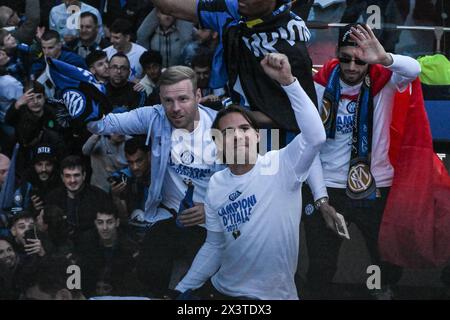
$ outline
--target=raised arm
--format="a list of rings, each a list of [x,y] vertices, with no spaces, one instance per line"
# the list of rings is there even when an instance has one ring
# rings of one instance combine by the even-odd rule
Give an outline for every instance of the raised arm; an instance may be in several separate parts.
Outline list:
[[[197,0],[151,0],[151,1],[155,7],[159,8],[162,12],[166,14],[171,15],[179,19],[190,21],[194,23],[198,23],[197,10]]]
[[[358,24],[357,28],[351,28],[352,32],[350,36],[358,45],[355,52],[355,57],[360,59],[370,64],[380,64],[389,69],[393,72],[392,80],[399,90],[404,90],[406,86],[417,78],[421,71],[420,64],[415,59],[406,56],[387,53],[371,29],[369,25],[362,26]]]
[[[307,173],[321,145],[325,142],[326,138],[325,131],[321,119],[315,106],[298,81],[292,74],[290,64],[286,55],[277,53],[268,54],[260,63],[267,75],[279,83],[285,91],[289,99],[301,132],[282,152],[286,154],[286,160],[294,172],[298,180],[305,181]]]

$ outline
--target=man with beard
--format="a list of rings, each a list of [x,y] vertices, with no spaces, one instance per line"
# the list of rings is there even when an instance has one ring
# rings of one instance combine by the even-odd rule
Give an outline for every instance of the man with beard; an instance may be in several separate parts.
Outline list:
[[[126,55],[121,53],[117,53],[109,60],[109,76],[110,74],[109,82],[106,86],[106,92],[113,108],[120,108],[125,110],[123,111],[128,111],[137,108],[143,107],[146,99],[145,91],[140,91],[135,88],[136,84],[128,80],[131,72],[130,62]]]
[[[32,166],[29,171],[27,179],[16,191],[14,197],[13,212],[32,209],[38,212],[44,207],[43,198],[54,189],[60,186],[61,182],[57,175],[55,148],[49,144],[40,144],[33,149],[34,156]]]
[[[109,80],[109,65],[107,56],[104,51],[95,50],[88,55],[85,60],[90,72],[94,75],[97,81],[106,84]]]

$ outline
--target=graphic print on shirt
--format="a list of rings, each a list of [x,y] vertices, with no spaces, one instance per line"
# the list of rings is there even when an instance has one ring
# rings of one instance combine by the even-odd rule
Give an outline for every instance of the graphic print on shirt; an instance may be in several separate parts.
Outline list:
[[[178,174],[194,180],[200,180],[209,179],[213,172],[210,168],[203,169],[197,167],[193,167],[192,164],[194,161],[194,155],[188,150],[186,150],[177,155],[177,159],[181,160],[174,162],[173,156],[169,156],[169,166]]]
[[[355,115],[356,107],[356,101],[350,101],[346,106],[345,110],[343,113],[340,109],[336,120],[336,130],[337,134],[343,134],[341,135],[350,134],[353,132],[353,124]]]
[[[264,32],[252,34],[250,38],[242,36],[242,39],[250,51],[257,57],[262,57],[269,53],[279,52],[274,48],[280,39],[288,42],[293,47],[297,41],[308,41],[310,34],[306,28],[305,23],[301,20],[293,19],[288,23],[286,27],[280,27],[274,32]]]
[[[241,232],[240,230],[241,225],[249,221],[251,217],[253,210],[257,203],[256,195],[252,195],[243,197],[239,197],[243,194],[239,191],[236,191],[228,196],[231,202],[227,202],[223,207],[218,210],[218,214],[223,224],[224,230],[227,233],[231,233],[236,240],[240,236]]]

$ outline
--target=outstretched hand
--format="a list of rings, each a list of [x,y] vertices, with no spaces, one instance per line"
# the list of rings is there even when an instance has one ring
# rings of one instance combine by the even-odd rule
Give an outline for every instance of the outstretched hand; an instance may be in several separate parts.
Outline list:
[[[268,53],[261,62],[261,65],[263,69],[268,76],[276,81],[282,85],[286,86],[291,84],[296,80],[292,74],[291,67],[288,59],[286,55],[278,53]]]
[[[357,28],[352,27],[350,37],[357,43],[358,47],[355,48],[355,58],[362,60],[369,64],[381,64],[387,66],[391,65],[393,62],[391,55],[387,53],[369,26],[365,24],[365,27],[358,25]]]

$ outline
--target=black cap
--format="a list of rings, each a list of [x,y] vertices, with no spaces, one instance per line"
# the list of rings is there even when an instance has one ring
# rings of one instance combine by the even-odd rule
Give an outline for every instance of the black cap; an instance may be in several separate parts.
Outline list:
[[[338,47],[351,46],[356,47],[357,43],[350,37],[351,33],[352,33],[351,28],[357,28],[357,26],[362,24],[357,23],[353,23],[345,26],[341,28],[339,32],[339,36]]]
[[[34,163],[45,160],[53,161],[57,160],[55,158],[54,148],[52,145],[48,144],[39,144],[34,148],[33,153],[33,161]]]

